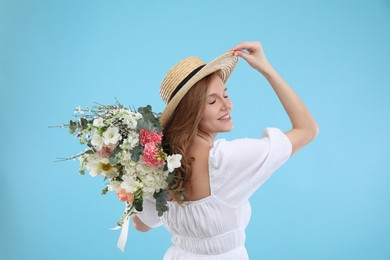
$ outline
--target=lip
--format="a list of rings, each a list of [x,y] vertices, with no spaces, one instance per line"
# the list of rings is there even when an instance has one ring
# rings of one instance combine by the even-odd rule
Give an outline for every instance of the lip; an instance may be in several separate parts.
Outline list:
[[[229,114],[225,114],[225,115],[219,118],[218,119],[218,120],[223,121],[227,121],[231,120],[231,115]],[[223,119],[224,118],[226,119]]]

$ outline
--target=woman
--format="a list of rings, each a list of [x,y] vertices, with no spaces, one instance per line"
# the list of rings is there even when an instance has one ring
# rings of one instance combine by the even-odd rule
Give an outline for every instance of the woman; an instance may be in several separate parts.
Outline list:
[[[169,209],[161,218],[157,216],[153,201],[145,200],[143,213],[133,216],[134,227],[140,231],[146,231],[163,224],[172,234],[172,245],[164,255],[164,259],[248,259],[245,243],[245,230],[250,218],[250,205],[248,199],[286,160],[311,141],[318,135],[319,129],[313,117],[297,95],[278,74],[268,61],[259,42],[243,42],[232,48],[229,52],[206,64],[196,57],[190,57],[176,64],[166,75],[161,86],[161,95],[167,105],[160,119],[161,123],[164,128],[164,147],[172,152],[183,154],[182,165],[177,174],[175,184],[177,190],[170,193]],[[228,97],[225,83],[236,65],[238,57],[242,58],[267,79],[280,100],[291,121],[292,129],[284,133],[279,128],[265,128],[261,139],[238,139],[231,141],[223,139],[214,140],[218,133],[231,131],[233,127],[231,116],[232,103]]]

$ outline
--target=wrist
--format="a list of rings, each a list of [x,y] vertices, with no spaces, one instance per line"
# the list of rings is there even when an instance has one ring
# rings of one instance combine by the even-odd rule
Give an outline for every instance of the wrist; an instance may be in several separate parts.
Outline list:
[[[260,67],[256,69],[263,75],[263,76],[267,78],[268,77],[272,76],[272,75],[275,71],[271,64],[267,62],[268,63],[266,63]]]

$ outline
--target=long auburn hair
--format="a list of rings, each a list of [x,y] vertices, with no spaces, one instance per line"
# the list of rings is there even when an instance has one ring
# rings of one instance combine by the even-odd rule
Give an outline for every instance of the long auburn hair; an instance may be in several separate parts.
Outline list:
[[[190,180],[192,174],[191,163],[195,158],[189,156],[188,150],[198,131],[198,127],[201,120],[206,103],[210,80],[213,74],[217,73],[217,71],[199,80],[185,95],[180,102],[174,112],[170,120],[164,129],[164,134],[162,142],[164,149],[171,154],[182,154],[181,167],[175,170],[175,179],[168,185],[169,198],[181,204],[184,200],[184,184]]]

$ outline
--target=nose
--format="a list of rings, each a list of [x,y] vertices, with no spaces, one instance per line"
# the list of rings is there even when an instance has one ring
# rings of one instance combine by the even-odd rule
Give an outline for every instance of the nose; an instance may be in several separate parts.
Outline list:
[[[231,101],[227,99],[224,99],[222,105],[221,110],[225,111],[226,110],[230,110],[231,108]]]

